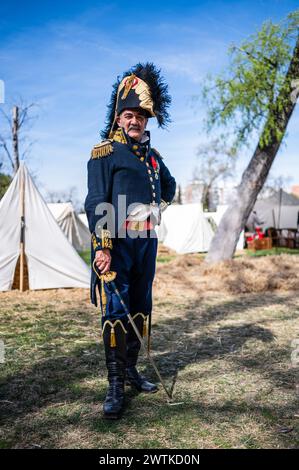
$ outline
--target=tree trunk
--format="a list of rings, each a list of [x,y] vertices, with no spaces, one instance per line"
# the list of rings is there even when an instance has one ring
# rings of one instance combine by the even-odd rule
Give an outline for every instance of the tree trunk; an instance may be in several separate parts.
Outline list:
[[[248,166],[242,176],[241,182],[237,189],[236,194],[223,216],[213,239],[205,261],[211,264],[230,259],[233,257],[240,234],[243,229],[256,201],[258,195],[264,184],[279,148],[290,118],[296,104],[296,99],[291,92],[284,98],[285,106],[283,112],[276,112],[276,127],[280,130],[281,134],[279,138],[272,131],[269,144],[262,148],[259,143]],[[299,39],[298,37],[294,52],[286,77],[286,81],[290,83],[299,77]],[[262,137],[268,126],[267,122],[263,130]]]
[[[178,204],[182,204],[182,196],[181,191],[181,187],[179,184],[178,189]]]
[[[18,172],[19,166],[19,156],[18,141],[19,121],[19,110],[17,106],[13,106],[13,119],[12,128],[13,148],[13,154],[14,158],[13,162],[14,166],[14,173]]]
[[[208,184],[204,184],[203,192],[201,202],[202,202],[203,210],[209,211],[210,205],[210,187]]]

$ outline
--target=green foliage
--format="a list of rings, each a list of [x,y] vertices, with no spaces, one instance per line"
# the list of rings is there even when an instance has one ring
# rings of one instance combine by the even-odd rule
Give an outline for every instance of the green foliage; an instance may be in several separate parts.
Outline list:
[[[92,265],[91,264],[91,262],[90,258],[91,254],[90,250],[85,250],[87,251],[83,251],[79,252],[79,254],[84,261],[85,261],[88,266]]]
[[[1,174],[0,172],[0,199],[3,197],[12,179],[11,178],[9,175]]]
[[[284,130],[279,126],[280,118],[285,108],[286,101],[289,97],[292,86],[290,79],[285,79],[292,58],[295,42],[298,37],[299,19],[299,10],[296,10],[279,24],[274,24],[270,21],[265,22],[259,32],[251,36],[239,47],[232,45],[229,49],[230,63],[227,71],[215,77],[207,76],[208,84],[203,87],[202,96],[208,108],[208,115],[206,121],[206,127],[208,132],[216,126],[230,126],[233,130],[234,141],[233,148],[238,148],[249,143],[249,139],[254,131],[259,131],[262,125],[265,127],[259,142],[261,147],[268,144],[273,136],[279,141],[283,138]]]
[[[246,255],[253,257],[269,256],[285,254],[295,255],[299,255],[299,249],[292,249],[280,247],[275,248],[274,246],[274,248],[267,250],[261,250],[255,251],[247,250]]]

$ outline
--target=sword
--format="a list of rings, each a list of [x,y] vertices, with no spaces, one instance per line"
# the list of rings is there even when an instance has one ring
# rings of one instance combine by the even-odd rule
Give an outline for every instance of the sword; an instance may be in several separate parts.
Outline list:
[[[99,278],[105,282],[110,284],[113,290],[117,296],[134,330],[136,335],[139,340],[144,351],[158,378],[163,387],[164,390],[170,400],[172,400],[173,392],[175,383],[177,378],[177,374],[175,375],[172,386],[169,392],[162,377],[147,347],[145,342],[140,333],[119,291],[114,281],[116,277],[116,272],[110,271],[104,274],[98,274],[97,269],[94,262],[93,264],[93,268],[96,272]]]

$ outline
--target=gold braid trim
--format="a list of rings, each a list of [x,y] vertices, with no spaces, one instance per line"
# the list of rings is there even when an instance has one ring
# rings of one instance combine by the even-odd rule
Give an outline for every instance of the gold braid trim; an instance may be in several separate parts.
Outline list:
[[[95,234],[93,233],[91,238],[93,247],[94,251],[95,250],[100,247],[101,249],[108,248],[111,250],[112,250],[113,246],[111,237],[111,233],[109,230],[103,229],[101,231],[101,244],[98,240]]]
[[[104,282],[110,282],[114,280],[115,280],[116,276],[117,273],[113,271],[109,271],[103,274],[99,274],[97,269],[95,265],[96,259],[94,259],[93,264],[93,269],[99,279],[102,280],[103,278]]]
[[[102,248],[108,248],[111,250],[113,247],[111,237],[111,232],[108,230],[102,229],[101,235],[102,241]]]
[[[93,245],[93,249],[96,250],[96,249],[99,245],[95,235],[94,232],[91,237],[92,245]]]
[[[101,284],[101,292],[102,310],[102,314],[104,317],[106,313],[107,299],[105,290],[104,285],[105,282],[103,278],[100,280]]]
[[[136,87],[134,89],[135,92],[138,96],[140,101],[140,105],[139,106],[149,112],[152,117],[156,117],[156,115],[154,111],[154,104],[151,93],[150,89],[147,83],[142,80],[142,79],[138,78],[138,83]]]
[[[116,347],[117,343],[116,345],[115,325],[116,326],[118,322],[121,326],[125,334],[127,333],[127,331],[124,326],[120,319],[117,319],[113,324],[110,320],[106,320],[104,323],[102,331],[102,336],[104,333],[104,331],[107,324],[108,324],[111,326],[110,339],[110,347]]]
[[[94,159],[105,157],[111,155],[113,152],[112,140],[108,139],[107,139],[94,146],[91,153],[91,158]]]
[[[121,92],[124,89],[121,99],[125,99],[130,91],[131,90],[138,95],[139,103],[139,107],[149,112],[152,117],[157,117],[153,109],[154,108],[154,104],[149,86],[147,83],[135,75],[133,73],[132,75],[124,77],[120,84],[118,88],[117,95],[117,102]],[[116,107],[117,110],[117,104]]]
[[[110,336],[110,346],[112,347],[116,347],[116,340],[114,326],[112,326]]]
[[[126,79],[124,91],[122,96],[121,97],[122,100],[126,99],[127,96],[132,87],[136,76],[133,74],[132,74]]]
[[[139,312],[137,313],[133,316],[132,315],[132,319],[135,320],[136,317],[141,316],[143,319],[143,326],[142,337],[145,337],[147,334],[147,316],[140,312],[139,314]]]
[[[132,316],[132,318],[133,320],[140,315],[140,317],[141,315],[143,319],[146,320],[147,316],[140,312],[137,313],[133,315],[135,316]]]
[[[93,269],[100,281],[101,287],[101,299],[102,315],[105,316],[106,312],[107,298],[104,286],[105,282],[109,282],[113,281],[116,277],[116,272],[112,271],[108,271],[108,272],[103,274],[99,274],[95,264],[96,260],[95,258],[92,265]]]
[[[111,137],[113,141],[118,142],[123,144],[127,144],[128,143],[125,135],[122,128],[118,128],[115,132],[111,133]]]

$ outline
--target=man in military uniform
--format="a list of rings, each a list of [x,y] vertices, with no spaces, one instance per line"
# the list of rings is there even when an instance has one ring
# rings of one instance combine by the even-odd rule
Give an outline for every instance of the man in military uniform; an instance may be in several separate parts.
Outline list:
[[[113,271],[117,273],[115,283],[141,335],[150,340],[150,334],[152,303],[152,284],[154,279],[157,248],[157,239],[154,226],[160,223],[161,211],[171,203],[175,194],[176,184],[159,153],[151,147],[150,134],[145,128],[149,117],[156,117],[160,126],[164,128],[169,121],[167,109],[171,100],[165,83],[159,72],[152,63],[138,64],[124,74],[115,84],[110,103],[106,128],[102,133],[103,141],[94,146],[88,166],[88,193],[85,204],[86,212],[92,237],[92,256],[91,300],[96,306],[98,291],[102,315],[102,330],[108,373],[109,386],[104,405],[104,417],[114,419],[119,418],[124,406],[124,384],[126,380],[140,392],[156,392],[158,387],[140,375],[136,368],[139,350],[141,345],[123,309],[118,297],[109,284],[105,283],[103,274]]]

